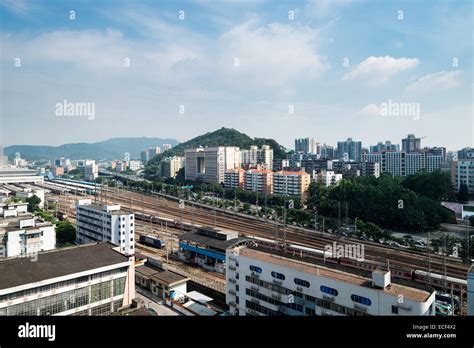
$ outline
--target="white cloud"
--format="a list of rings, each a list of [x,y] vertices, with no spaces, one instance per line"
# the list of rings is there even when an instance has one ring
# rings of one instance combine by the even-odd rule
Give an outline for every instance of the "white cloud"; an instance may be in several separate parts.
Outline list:
[[[361,80],[372,86],[382,85],[387,83],[390,79],[399,73],[415,67],[419,64],[419,59],[415,58],[395,58],[390,56],[378,57],[371,56],[360,63],[350,72],[344,75],[342,79],[345,80]]]
[[[273,23],[266,26],[258,26],[258,19],[254,18],[241,25],[235,27],[223,34],[219,40],[219,54],[218,63],[221,70],[232,74],[232,78],[251,83],[257,82],[261,85],[282,86],[290,80],[299,76],[312,77],[318,76],[326,67],[324,60],[314,49],[318,46],[319,32],[306,26],[288,25]],[[235,68],[233,64],[235,58],[239,59],[239,67]]]
[[[406,91],[411,92],[424,92],[436,90],[441,90],[450,89],[458,86],[461,73],[458,69],[453,71],[442,71],[429,74],[425,75],[421,77],[417,80],[409,85],[406,89]]]

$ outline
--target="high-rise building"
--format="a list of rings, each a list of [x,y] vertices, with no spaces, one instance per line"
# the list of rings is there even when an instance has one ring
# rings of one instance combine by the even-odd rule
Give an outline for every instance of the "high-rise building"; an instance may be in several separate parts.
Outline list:
[[[364,154],[362,157],[363,162],[373,162],[380,163],[380,173],[388,173],[394,176],[405,176],[414,174],[420,171],[425,171],[430,172],[442,169],[444,161],[441,155],[435,155],[425,152],[406,153],[402,152],[387,151],[380,153],[374,153]]]
[[[304,196],[309,186],[310,182],[310,174],[303,172],[280,171],[273,174],[273,190],[274,194],[300,196],[301,199],[304,199]]]
[[[377,145],[371,146],[370,147],[370,152],[373,153],[378,153],[384,151],[400,151],[400,149],[399,145],[395,144],[392,144],[391,141],[385,141],[384,143],[382,142],[378,142]]]
[[[140,158],[142,162],[146,164],[149,160],[150,160],[148,151],[146,150],[144,150],[140,152]]]
[[[391,271],[374,270],[371,277],[365,277],[329,267],[324,264],[318,265],[249,248],[245,246],[228,248],[226,255],[226,301],[232,314],[242,316],[278,316],[282,315],[303,316],[321,316],[328,315],[363,316],[367,315],[380,316],[435,316],[435,292],[431,288],[412,287],[391,282]]]
[[[171,149],[172,147],[172,145],[170,144],[163,144],[163,151],[166,151]]]
[[[185,162],[185,158],[183,157],[178,156],[174,156],[172,157],[168,157],[161,161],[161,174],[163,177],[167,177],[176,178],[176,176],[178,172],[181,168],[184,168]]]
[[[91,163],[89,164],[84,166],[84,179],[87,181],[95,181],[98,177],[98,165],[95,163]]]
[[[455,185],[456,191],[459,191],[461,184],[464,183],[468,188],[469,194],[474,194],[474,159],[470,160],[458,160],[455,165],[456,165],[455,170]]]
[[[234,169],[226,170],[224,176],[224,186],[227,188],[236,188],[243,189],[244,187],[244,176],[245,170],[240,168],[236,168],[238,169]]]
[[[247,190],[256,192],[264,194],[273,194],[273,172],[270,170],[262,170],[252,169],[245,172],[244,177],[244,189]]]
[[[348,160],[360,162],[362,154],[362,141],[355,141],[351,138],[349,138],[345,141],[341,141],[337,143],[337,156],[339,159],[343,159],[346,161],[350,161]]]
[[[185,176],[186,180],[196,181],[201,180],[207,182],[220,183],[224,182],[224,174],[226,170],[240,168],[241,162],[241,153],[238,147],[220,147],[198,148],[185,150]]]
[[[96,316],[109,315],[120,308],[130,306],[135,295],[135,286],[134,257],[128,257],[116,251],[116,247],[109,243],[99,243],[65,248],[39,253],[34,263],[19,257],[0,261],[0,274],[9,276],[0,278],[0,316],[10,316],[91,315]]]
[[[135,227],[134,214],[123,211],[120,205],[104,205],[102,206],[95,204],[89,199],[78,200],[76,207],[77,241],[81,243],[87,243],[105,241],[110,242],[120,247],[119,251],[126,255],[133,255],[135,242],[134,235]]]
[[[416,138],[414,134],[408,134],[407,137],[402,139],[402,151],[408,153],[415,152],[419,152],[421,148],[421,140],[420,138]]]
[[[252,168],[263,167],[271,170],[273,167],[273,150],[267,145],[263,145],[261,149],[256,146],[252,146],[247,150],[241,150],[242,165],[248,169]]]
[[[161,148],[157,146],[158,147],[149,147],[148,152],[148,159],[151,160],[156,156],[160,154],[161,152]]]
[[[0,145],[0,166],[6,165],[7,163],[7,161],[4,155],[3,145],[1,143]]]
[[[317,144],[315,139],[311,137],[306,137],[308,138],[301,138],[295,139],[295,152],[299,152],[315,154],[317,153]]]
[[[457,160],[463,160],[470,159],[474,159],[474,148],[467,147],[457,151]]]

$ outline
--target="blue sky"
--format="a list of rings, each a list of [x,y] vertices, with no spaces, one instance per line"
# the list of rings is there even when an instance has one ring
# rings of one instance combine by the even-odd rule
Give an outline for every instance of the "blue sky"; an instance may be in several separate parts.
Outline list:
[[[2,143],[7,144],[60,144],[70,142],[91,142],[119,136],[173,137],[181,141],[221,127],[233,127],[252,136],[273,138],[291,148],[294,137],[314,136],[320,142],[331,144],[348,137],[363,141],[365,146],[387,139],[397,143],[409,132],[424,137],[423,144],[430,146],[445,146],[452,150],[474,145],[472,96],[473,18],[472,1],[318,0],[299,1],[231,0],[157,1],[46,1],[0,0],[1,92]],[[95,119],[55,116],[55,104],[64,101],[95,103]],[[380,111],[383,103],[415,103],[421,108],[418,116],[383,116]],[[69,18],[71,10],[75,11],[75,21]],[[184,11],[184,21],[179,18],[180,11]],[[21,61],[21,66],[15,66],[18,57]]]

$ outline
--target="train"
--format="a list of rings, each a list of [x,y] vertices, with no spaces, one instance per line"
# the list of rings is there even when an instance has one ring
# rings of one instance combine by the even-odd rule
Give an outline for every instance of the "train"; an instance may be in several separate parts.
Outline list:
[[[183,222],[179,220],[174,220],[169,218],[137,212],[135,214],[135,218],[138,220],[150,223],[157,224],[165,224],[170,227],[176,228],[188,232],[192,231],[197,228],[202,227],[201,225],[193,224],[187,222]]]
[[[156,248],[161,249],[166,246],[166,242],[165,241],[155,237],[156,236],[148,235],[140,235],[139,242],[142,244],[150,246]]]
[[[255,245],[274,250],[284,251],[285,253],[302,258],[308,258],[323,261],[328,264],[335,264],[350,268],[366,271],[372,271],[378,268],[386,268],[386,264],[370,260],[360,260],[352,258],[334,257],[330,252],[294,244],[282,243],[271,239],[259,237],[253,237]],[[467,280],[439,274],[433,272],[429,273],[425,271],[400,267],[395,265],[390,265],[391,276],[396,279],[400,279],[408,281],[412,281],[420,284],[429,285],[437,289],[452,289],[458,293],[463,289],[467,289]]]

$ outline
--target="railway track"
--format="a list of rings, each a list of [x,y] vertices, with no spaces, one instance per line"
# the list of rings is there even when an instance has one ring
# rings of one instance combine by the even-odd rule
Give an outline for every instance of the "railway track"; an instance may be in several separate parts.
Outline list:
[[[379,244],[350,238],[342,239],[331,234],[283,225],[279,223],[263,221],[223,212],[215,211],[211,208],[198,207],[185,203],[184,208],[180,208],[178,202],[128,191],[125,196],[111,190],[101,196],[100,203],[120,203],[125,210],[144,213],[174,220],[178,220],[192,224],[213,226],[238,231],[241,235],[249,237],[255,236],[273,239],[282,242],[300,244],[306,246],[323,250],[327,245],[335,242],[339,244],[363,244],[366,258],[373,261],[384,263],[390,262],[390,265],[434,272],[444,274],[445,270],[444,261],[444,256],[431,254],[431,271],[429,267],[428,254],[419,252],[402,250]],[[467,265],[456,263],[448,257],[446,261],[446,273],[451,276],[465,278],[467,273]]]
[[[211,208],[198,208],[188,204],[183,208],[179,208],[178,203],[164,199],[146,196],[131,192],[125,197],[109,191],[107,195],[108,200],[120,202],[124,207],[145,213],[201,225],[208,225],[236,230],[245,236],[256,236],[288,242],[297,243],[307,246],[322,249],[327,245],[334,242],[342,244],[355,243],[364,245],[366,257],[374,261],[385,263],[389,260],[391,265],[395,265],[420,269],[428,271],[428,254],[419,252],[402,250],[383,245],[350,238],[342,239],[332,235],[293,227],[246,218],[236,215],[218,212],[214,212]],[[456,263],[448,257],[446,261],[446,270],[448,275],[465,277],[467,272],[467,266]],[[444,256],[431,254],[431,272],[444,273]]]

